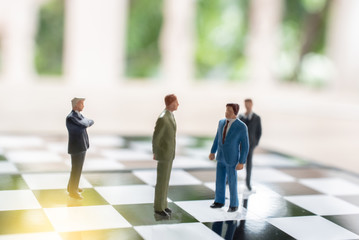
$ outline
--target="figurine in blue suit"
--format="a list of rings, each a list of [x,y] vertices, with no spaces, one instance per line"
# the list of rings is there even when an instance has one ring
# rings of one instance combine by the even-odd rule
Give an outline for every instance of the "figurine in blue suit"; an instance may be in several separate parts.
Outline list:
[[[226,105],[225,119],[219,121],[217,132],[209,157],[210,160],[214,160],[217,152],[216,161],[217,159],[216,179],[215,202],[209,207],[214,208],[220,208],[224,206],[225,200],[226,180],[228,177],[228,181],[230,193],[230,204],[228,212],[234,212],[238,210],[239,201],[238,203],[237,182],[237,174],[236,170],[242,170],[246,161],[249,148],[248,132],[247,127],[241,120],[237,119],[237,115],[239,111],[239,105],[234,103],[230,103]]]

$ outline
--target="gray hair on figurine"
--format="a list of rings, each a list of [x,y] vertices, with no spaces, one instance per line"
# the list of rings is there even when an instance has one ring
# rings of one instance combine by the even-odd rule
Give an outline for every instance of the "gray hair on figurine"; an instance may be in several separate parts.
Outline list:
[[[73,109],[77,104],[79,101],[85,100],[85,98],[78,98],[76,97],[71,100],[72,106]]]

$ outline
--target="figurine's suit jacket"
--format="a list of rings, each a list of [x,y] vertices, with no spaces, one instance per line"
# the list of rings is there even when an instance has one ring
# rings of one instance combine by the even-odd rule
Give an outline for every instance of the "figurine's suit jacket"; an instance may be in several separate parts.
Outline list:
[[[93,126],[94,121],[86,118],[81,114],[76,112],[77,111],[72,110],[66,119],[66,125],[68,132],[69,141],[68,142],[68,153],[71,154],[75,154],[80,153],[86,151],[89,147],[89,140],[86,128],[91,126],[92,124]]]
[[[261,120],[259,116],[257,114],[253,113],[252,118],[249,120],[247,119],[242,115],[238,118],[246,124],[248,129],[249,137],[250,148],[254,149],[258,144],[261,137],[262,131],[261,124]]]
[[[164,110],[160,115],[157,120],[155,128],[153,135],[152,144],[152,149],[155,156],[156,160],[161,161],[171,161],[175,158],[176,136],[176,123],[174,118],[168,110]]]
[[[216,160],[223,163],[229,167],[236,166],[238,163],[245,164],[249,148],[248,132],[247,127],[243,122],[238,119],[234,121],[229,129],[228,133],[226,135],[224,145],[222,141],[224,127],[226,123],[226,119],[221,119],[219,123],[216,136],[212,146],[211,153],[217,153]]]
[[[176,125],[175,120],[171,112],[165,109],[160,115],[157,120],[155,128],[153,135],[152,144],[153,151],[155,158],[158,162],[157,163],[157,176],[155,189],[154,210],[160,212],[165,210],[168,206],[167,196],[170,177],[171,172],[172,168],[172,164],[175,156],[176,138]]]

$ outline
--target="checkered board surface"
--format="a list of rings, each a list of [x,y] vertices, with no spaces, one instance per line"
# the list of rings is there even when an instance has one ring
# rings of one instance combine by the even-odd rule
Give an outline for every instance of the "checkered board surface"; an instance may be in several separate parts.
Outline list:
[[[238,212],[228,214],[228,198],[223,209],[212,209],[208,206],[213,202],[215,186],[215,163],[207,160],[211,139],[184,137],[178,138],[177,155],[171,177],[168,196],[169,207],[174,211],[170,219],[159,219],[153,212],[154,188],[156,176],[156,163],[152,158],[150,138],[130,138],[111,136],[92,136],[90,149],[87,156],[80,185],[84,190],[84,200],[79,201],[67,197],[66,188],[70,167],[69,157],[66,153],[66,138],[49,136],[0,136],[0,240],[10,239],[25,240],[81,239],[85,240],[116,239],[281,239],[359,239],[359,178],[355,175],[336,169],[326,167],[262,150],[257,151],[254,157],[253,181],[254,191],[249,193],[243,184],[245,176],[245,170],[238,172],[240,208]]]

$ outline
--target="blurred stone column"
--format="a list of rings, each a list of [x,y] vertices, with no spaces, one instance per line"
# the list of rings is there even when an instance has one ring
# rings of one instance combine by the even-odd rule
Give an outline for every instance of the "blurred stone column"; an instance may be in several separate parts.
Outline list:
[[[247,53],[249,64],[249,79],[252,83],[259,84],[262,86],[270,86],[274,84],[275,80],[275,65],[278,61],[279,39],[279,34],[282,15],[282,0],[250,0],[250,20]]]
[[[167,84],[174,86],[181,86],[189,84],[193,78],[194,74],[194,60],[195,18],[196,1],[190,0],[164,0],[163,11],[163,21],[160,44],[163,76]]]
[[[336,74],[331,85],[336,89],[343,90],[359,90],[359,84],[359,30],[358,26],[359,18],[359,0],[346,0],[344,1],[336,0],[332,2],[329,22],[327,51],[334,64]]]
[[[81,85],[84,84],[112,84],[120,81],[124,71],[125,43],[126,24],[128,0],[66,0],[65,25],[65,71],[67,78],[71,84]]]
[[[2,8],[0,12],[1,16],[2,36],[2,69],[4,81],[7,84],[24,84],[29,83],[33,80],[34,74],[34,53],[37,16],[37,9],[38,3],[33,0],[18,0],[16,1],[3,1],[0,7]]]

